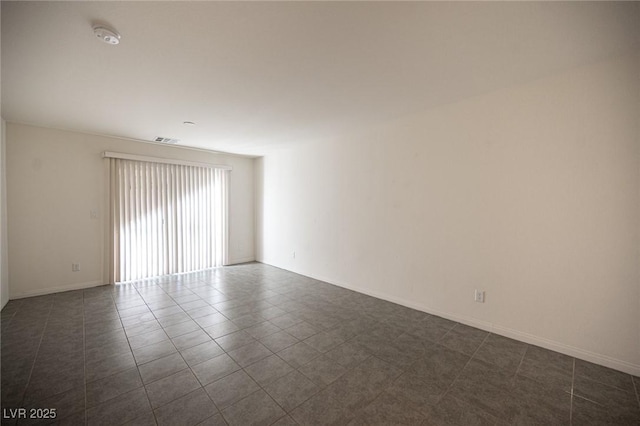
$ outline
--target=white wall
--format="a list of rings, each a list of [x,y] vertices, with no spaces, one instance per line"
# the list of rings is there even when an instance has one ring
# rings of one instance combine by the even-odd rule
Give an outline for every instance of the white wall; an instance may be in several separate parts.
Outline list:
[[[257,260],[340,285],[640,375],[640,60],[637,54],[571,70],[532,83],[486,94],[381,125],[364,134],[274,152],[256,162]],[[486,290],[486,304],[473,302],[474,289]]]
[[[150,144],[121,139],[69,132],[8,123],[6,152],[7,166],[7,183],[9,274],[9,289],[11,298],[103,284],[103,269],[105,261],[105,230],[106,186],[104,161],[101,155],[104,150],[185,160],[211,162],[233,166],[230,181],[230,230],[229,255],[231,264],[254,260],[254,228],[253,159]],[[71,263],[81,263],[81,272],[71,272]],[[98,219],[90,219],[91,209],[100,212]]]
[[[7,241],[7,214],[6,191],[6,123],[2,118],[1,123],[0,167],[0,309],[4,307],[9,300],[8,256]]]

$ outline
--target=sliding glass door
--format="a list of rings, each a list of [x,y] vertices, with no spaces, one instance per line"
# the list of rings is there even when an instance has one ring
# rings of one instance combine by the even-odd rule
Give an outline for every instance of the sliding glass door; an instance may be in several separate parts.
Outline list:
[[[110,174],[112,250],[112,261],[111,282],[120,282],[174,273],[187,272],[224,265],[227,261],[227,239],[228,170],[216,168],[110,158]]]

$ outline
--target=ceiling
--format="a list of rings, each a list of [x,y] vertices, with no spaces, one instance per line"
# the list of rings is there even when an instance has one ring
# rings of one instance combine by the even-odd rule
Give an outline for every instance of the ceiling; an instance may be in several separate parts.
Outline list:
[[[150,141],[158,136],[180,139],[182,145],[258,156],[283,145],[330,139],[349,132],[356,132],[380,122],[505,87],[516,85],[570,68],[640,48],[640,3],[572,3],[382,2],[16,2],[2,1],[1,52],[2,115],[7,121]],[[95,23],[109,24],[123,36],[120,46],[102,44],[91,31]],[[196,126],[184,126],[183,121],[194,121]]]

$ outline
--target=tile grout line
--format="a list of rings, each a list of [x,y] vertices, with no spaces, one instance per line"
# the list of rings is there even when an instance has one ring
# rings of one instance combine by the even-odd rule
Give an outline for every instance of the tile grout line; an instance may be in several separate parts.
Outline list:
[[[261,390],[265,392],[269,397],[271,399],[285,412],[285,416],[279,418],[274,421],[273,423],[288,415],[287,411],[276,401],[271,397],[267,391],[263,388],[261,384],[256,381],[251,376],[247,371],[246,373],[245,367],[240,366],[229,354],[228,351],[223,348],[218,344],[216,343],[214,338],[210,336],[208,332],[206,332],[202,326],[196,321],[196,323],[205,334],[211,338],[213,342],[217,344],[223,352],[226,355],[236,363],[240,368],[240,369],[234,371],[221,377],[220,377],[212,382],[205,385],[202,384],[195,374],[192,369],[192,366],[185,362],[200,385],[209,399],[214,405],[218,411],[218,412],[223,419],[224,422],[228,424],[228,423],[223,413],[223,409],[220,408],[211,398],[211,397],[205,388],[211,384],[216,382],[217,381],[229,376],[239,371],[241,371],[249,377],[260,389],[250,393],[251,394],[247,395],[225,408],[226,409],[239,402],[253,395]],[[233,320],[224,315],[225,314],[221,312],[211,305],[209,303],[208,305],[215,309],[221,314],[229,321],[233,322]],[[239,347],[230,350],[230,351],[241,348],[242,347],[247,345],[243,345]],[[264,359],[265,358],[263,358],[250,365],[252,365]],[[201,296],[197,296],[202,300],[204,300]],[[256,342],[259,342],[259,340],[254,338]],[[271,351],[273,355],[276,355],[276,353]],[[244,329],[240,329],[237,331],[241,331]],[[206,362],[209,360],[206,360],[202,362]],[[198,365],[202,363],[199,363],[195,365]],[[212,415],[208,418],[213,417]],[[188,315],[191,317],[191,315],[187,314]],[[195,321],[193,318],[191,319]],[[285,361],[283,360],[283,362],[287,362]],[[230,334],[232,333],[227,333]],[[222,337],[224,336],[219,336]]]
[[[129,340],[129,336],[126,336],[132,355],[134,359],[135,365],[136,370],[140,379],[148,402],[151,410],[151,414],[157,426],[158,420],[156,416],[155,410],[153,406],[149,397],[146,385],[140,373],[139,366],[130,343]],[[147,308],[157,320],[157,318],[138,289],[134,284],[133,287],[138,295],[143,300],[144,304]],[[161,287],[160,287],[165,293],[166,295],[166,291]],[[160,325],[164,333],[164,329],[160,323]],[[153,283],[154,286],[157,286],[157,283]],[[171,342],[174,347],[175,349],[175,345]],[[126,335],[126,330],[124,334]],[[117,303],[116,308],[117,310]]]
[[[638,388],[638,386],[634,377],[633,375],[631,378],[634,388],[639,407],[640,407],[640,392]]]
[[[85,361],[84,371],[85,371],[84,383],[85,393],[85,411],[89,411],[89,408],[95,408],[93,407],[88,407],[87,388],[87,384],[91,384],[114,376],[121,373],[127,370],[117,371],[112,373],[94,380],[87,382],[86,369],[86,347],[83,349]],[[107,357],[101,360],[102,361],[125,354],[123,353],[115,354]],[[97,406],[114,399],[122,395],[120,394],[116,396],[108,399],[96,405]],[[117,314],[117,308],[114,300],[112,295],[112,291],[109,291],[110,295],[109,296],[114,304]],[[83,327],[83,338],[86,346],[86,329],[87,328]],[[116,330],[111,330],[98,334],[100,335],[108,333],[112,331],[118,331]],[[83,308],[83,320],[86,326],[86,320],[84,316],[84,305]],[[105,345],[110,344],[110,342],[108,342],[103,345],[97,347],[101,347]],[[117,319],[121,322],[120,318]],[[88,421],[88,417],[86,420]]]
[[[204,388],[205,387],[199,380],[193,371],[192,366],[187,363],[182,354],[180,350],[176,347],[171,338],[167,335],[168,339],[172,344],[181,358],[185,363],[187,367],[165,377],[155,380],[149,384],[156,382],[172,375],[188,369],[198,382],[200,388],[204,390],[207,397],[215,407],[217,411],[217,413],[210,416],[206,418],[212,417],[219,413],[222,417],[222,412],[219,408],[211,398]],[[155,410],[162,407],[167,405],[197,390],[197,389],[182,395],[165,403],[160,406],[155,408],[151,407],[154,418],[156,422],[158,421],[156,415]],[[183,310],[181,305],[174,298],[168,294],[164,288],[158,285],[158,283],[154,283],[154,285],[159,287],[162,291],[176,303],[176,306],[179,306],[181,310],[189,316],[191,320],[194,320],[189,313]],[[155,317],[153,311],[148,305],[146,301],[142,295],[138,290],[138,288],[134,286],[136,291],[142,299],[144,301],[145,305]],[[143,387],[147,395],[147,399],[151,402],[148,396],[146,386],[148,385],[143,382]],[[161,357],[156,359],[140,365],[144,365],[165,357]],[[201,330],[210,337],[204,330],[201,325],[196,322]],[[139,373],[139,366],[136,360],[136,367]],[[165,330],[164,326],[161,323],[160,326],[163,331]],[[200,300],[204,300],[199,294],[198,296]],[[227,353],[221,348],[225,354]],[[212,306],[211,305],[207,303],[208,306]],[[212,338],[211,338],[214,342],[216,341]],[[131,350],[133,354],[133,349],[131,349]],[[148,344],[144,346],[149,346]],[[165,356],[170,356],[169,354]],[[203,282],[200,279],[199,281]],[[135,355],[134,358],[135,361]],[[157,321],[157,316],[156,319]],[[184,333],[187,334],[189,333]],[[188,349],[190,348],[185,348]],[[202,361],[205,362],[207,361]]]
[[[440,343],[446,336],[456,328],[459,323],[455,323],[454,326],[447,330],[445,334],[439,339],[437,340],[439,341],[435,343]],[[483,341],[482,343],[484,343],[484,338]],[[443,345],[441,346],[445,346],[447,345]],[[486,339],[486,336],[485,337]]]
[[[476,349],[458,373],[451,383],[438,399],[434,405],[439,403],[450,391],[464,370],[474,358],[474,357],[492,333],[488,332],[480,345]]]
[[[222,411],[208,393],[205,388],[205,387],[199,380],[192,369],[192,367],[184,358],[184,357],[180,351],[178,349],[178,352],[189,369],[200,385],[200,386],[209,400],[213,405],[216,409],[218,411],[214,414],[204,419],[199,423],[201,423],[219,414],[222,418],[225,423],[227,423],[223,416]],[[206,335],[212,339],[211,341],[217,344],[213,338],[208,334],[200,324],[196,322],[194,318],[187,312],[187,315],[198,325],[199,329],[203,331]],[[212,305],[205,301],[206,304],[214,309]],[[196,295],[200,298],[199,299],[204,301],[204,300],[200,295]],[[206,283],[205,283],[208,287],[210,285]],[[199,281],[204,283],[204,281],[200,280]],[[196,346],[191,346],[194,347],[199,345],[194,345]],[[221,348],[223,352],[225,351]],[[191,348],[187,348],[185,349],[189,349]],[[178,337],[180,336],[175,336]],[[203,342],[206,343],[208,342]]]
[[[206,390],[204,385],[202,385],[202,384],[193,370],[191,365],[185,360],[180,350],[176,347],[176,349],[183,360],[187,366],[187,367],[200,386],[200,387],[204,392],[208,399],[213,405],[216,408],[217,412],[211,416],[207,417],[208,418],[201,420],[204,421],[218,414],[224,419],[224,416],[222,415],[222,411],[212,399]],[[166,405],[176,400],[193,392],[195,392],[195,390],[186,394],[171,401],[163,405]],[[208,333],[206,333],[200,324],[196,322],[196,323],[201,331],[203,331],[206,335],[210,337]],[[185,311],[192,321],[193,320],[195,323],[195,320],[189,313]],[[204,300],[201,296],[197,295],[200,300]],[[181,308],[182,310],[182,306],[177,302],[176,302]],[[207,305],[212,307],[214,310],[215,308],[207,303]],[[216,341],[212,339],[211,341],[215,342]],[[188,347],[184,350],[189,349]],[[199,281],[203,282],[204,281],[198,280]],[[191,346],[193,347],[197,346],[196,344],[195,346]],[[154,412],[154,417],[155,415],[155,410]],[[176,300],[172,298],[174,301]],[[163,329],[164,331],[164,326]],[[157,422],[157,417],[156,420]],[[226,419],[225,422],[226,424]]]
[[[7,328],[11,326],[11,324],[17,313],[20,308],[20,306],[18,306],[13,313],[9,316],[8,321],[7,319],[3,320],[0,317],[0,327],[3,322],[7,322],[8,323],[4,326],[7,327]],[[1,309],[4,310],[6,307],[8,305],[5,305],[5,308]]]
[[[53,309],[54,300],[55,296],[52,299],[51,304],[49,308],[43,329],[38,345],[34,359],[32,363],[31,368],[27,382],[24,389],[24,393],[22,397],[21,406],[24,407],[24,404],[27,393],[27,390],[31,381],[40,350],[48,324],[51,313]]]
[[[607,383],[594,377],[587,376],[583,376],[583,379],[592,382],[622,391],[629,393],[630,392],[626,389],[610,383]],[[609,368],[595,364],[596,366],[604,368],[615,371],[615,372],[624,374],[629,376],[630,380],[631,380],[633,385],[636,386],[633,379],[633,375],[617,370]],[[576,361],[589,362],[574,357],[574,365]],[[584,399],[595,402],[583,396],[578,396],[579,398]],[[602,405],[600,404],[596,402],[596,404]]]
[[[530,346],[531,345],[527,344],[517,368],[515,373],[514,378],[517,377],[518,374],[521,368],[527,353],[529,350]]]
[[[249,365],[244,367],[240,366],[240,370],[236,370],[217,379],[213,382],[209,383],[205,386],[203,384],[203,388],[215,382],[231,375],[239,371],[241,371],[249,377],[260,389],[257,390],[243,397],[236,401],[228,407],[225,407],[225,409],[253,395],[261,390],[281,408],[285,415],[275,420],[276,422],[282,418],[289,416],[289,412],[277,401],[274,399],[262,384],[257,382],[246,370],[246,368],[259,362],[270,356],[274,355],[283,362],[294,370],[280,377],[278,377],[267,383],[267,385],[276,381],[294,372],[298,372],[313,383],[308,377],[299,371],[299,368],[296,368],[283,359],[278,353],[266,348],[273,354],[260,359]],[[294,407],[294,409],[298,407],[314,396],[321,392],[325,388],[321,388],[320,390],[309,397]],[[247,346],[248,345],[243,345],[235,348],[228,351],[223,348],[221,347],[225,355],[230,356],[229,351],[231,351],[242,348],[243,346]],[[252,336],[258,343],[262,344],[260,340]],[[285,315],[290,314],[293,312],[286,311]],[[224,417],[222,413],[223,410],[218,409],[220,413]],[[298,339],[298,344],[303,341]],[[233,320],[229,318],[229,321],[233,322]],[[237,331],[242,331],[246,329],[241,329]],[[269,321],[267,318],[264,322]],[[235,363],[235,361],[231,356],[231,358]],[[214,401],[214,406],[215,404],[217,408],[217,406]],[[281,328],[280,331],[284,331]],[[212,338],[214,342],[216,340]],[[321,357],[323,354],[321,352]],[[290,345],[289,347],[294,345]],[[283,348],[283,350],[287,348]],[[314,360],[310,360],[310,362]],[[188,367],[191,368],[191,366]],[[264,336],[267,337],[269,336]],[[347,342],[342,342],[345,343]],[[202,361],[205,362],[207,361]],[[208,396],[208,391],[207,394]]]
[[[570,425],[573,424],[573,410],[574,392],[575,372],[575,358],[572,358],[572,379],[570,395],[570,415],[569,419],[570,421]]]
[[[250,394],[243,397],[226,407],[224,408],[226,409],[247,398],[253,395],[261,390],[266,393],[269,397],[271,399],[285,412],[285,416],[282,417],[284,417],[288,415],[289,414],[268,392],[263,386],[262,384],[257,382],[246,370],[246,368],[267,358],[272,355],[268,356],[260,359],[249,365],[245,367],[241,366],[231,357],[225,349],[221,347],[221,348],[226,355],[230,358],[239,366],[240,366],[240,369],[223,376],[206,385],[207,386],[215,382],[231,375],[238,371],[241,371],[249,377],[260,389],[250,393]],[[292,368],[293,368],[293,366],[292,366],[274,352],[267,348],[272,354],[276,356],[282,361]],[[289,374],[291,374],[291,372],[284,375],[273,380],[272,382],[274,382],[278,380],[282,377],[284,377]],[[232,349],[230,350],[232,351],[241,348],[248,345],[249,344]],[[224,417],[222,410],[219,409],[220,414]],[[294,368],[293,371],[297,371],[298,370]],[[206,392],[208,396],[208,393],[205,388],[205,392]],[[256,338],[256,342],[260,342]],[[279,418],[275,421],[277,421],[281,418]],[[212,340],[215,341],[215,339]],[[203,388],[205,387],[204,385]]]
[[[280,417],[270,424],[274,423],[285,417],[289,417],[294,418],[290,416],[290,411],[287,411],[279,402],[275,400],[265,388],[267,386],[295,372],[303,375],[304,377],[315,385],[315,383],[305,375],[299,371],[299,368],[295,368],[285,360],[280,357],[275,351],[271,353],[294,370],[285,374],[270,381],[264,386],[253,378],[245,369],[269,357],[270,355],[259,360],[249,365],[224,376],[207,385],[207,386],[232,374],[238,371],[242,371],[250,377],[251,379],[260,389],[256,390],[234,402],[224,409],[226,409],[253,395],[261,390],[280,407],[285,414],[284,416]],[[327,385],[320,389],[315,393],[304,400],[294,407],[291,411],[295,410],[297,408],[324,390],[331,385]],[[301,366],[302,367],[316,359],[317,357]],[[371,354],[367,359],[372,358]],[[334,399],[330,395],[329,398]],[[219,411],[222,415],[222,410]],[[303,342],[301,340],[297,343]],[[288,347],[294,346],[292,344]],[[320,356],[324,355],[322,352]]]
[[[110,296],[114,306],[118,315],[118,320],[122,326],[122,330],[125,334],[125,336],[129,350],[134,360],[135,367],[139,374],[138,366],[134,355],[133,354],[133,350],[130,345],[126,331],[122,322],[122,318],[120,318],[118,307],[114,296],[115,288],[118,284],[113,284],[114,289],[109,290]],[[127,391],[101,402],[95,406],[101,405],[109,401],[112,401],[116,399],[129,392],[136,390],[137,389],[132,389],[134,390]],[[121,370],[95,380],[91,382],[91,383],[106,379],[114,376],[121,373],[127,370]],[[117,354],[106,358],[109,358],[121,355],[122,354]],[[135,286],[133,286],[137,293],[139,294]],[[147,395],[147,399],[148,401],[148,396],[145,389],[145,395]],[[144,389],[144,382],[142,386]],[[153,414],[153,408],[151,413]],[[135,419],[130,420],[136,420]]]
[[[85,293],[83,289],[82,296],[83,328],[83,372],[84,402],[84,408],[83,412],[84,416],[84,424],[88,426],[88,416],[87,412],[88,408],[87,393],[87,374],[86,351],[86,329],[85,306]]]

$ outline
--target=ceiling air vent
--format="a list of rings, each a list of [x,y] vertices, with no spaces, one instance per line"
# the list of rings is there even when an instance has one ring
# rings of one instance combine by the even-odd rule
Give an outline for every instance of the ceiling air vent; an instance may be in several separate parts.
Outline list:
[[[168,138],[162,137],[157,137],[153,140],[156,142],[168,144],[176,144],[180,141],[177,139]]]

